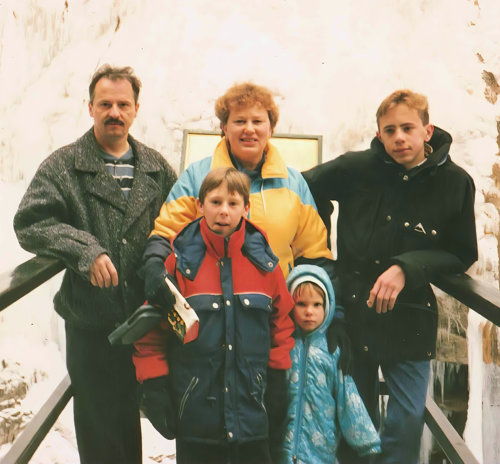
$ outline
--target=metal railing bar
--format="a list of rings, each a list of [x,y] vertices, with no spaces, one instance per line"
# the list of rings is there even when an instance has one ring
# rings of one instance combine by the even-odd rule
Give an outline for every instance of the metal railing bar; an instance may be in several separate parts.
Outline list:
[[[64,269],[63,263],[57,259],[37,256],[19,265],[12,271],[0,274],[0,311],[4,309],[30,292]]]
[[[29,462],[31,458],[54,424],[62,411],[66,406],[73,394],[71,390],[71,383],[68,375],[66,375],[56,388],[48,399],[16,439],[10,449],[2,459],[0,464],[25,464]]]
[[[461,437],[456,431],[438,406],[429,395],[426,401],[426,406],[424,418],[426,424],[443,451],[453,464],[479,464],[479,462],[474,456]]]

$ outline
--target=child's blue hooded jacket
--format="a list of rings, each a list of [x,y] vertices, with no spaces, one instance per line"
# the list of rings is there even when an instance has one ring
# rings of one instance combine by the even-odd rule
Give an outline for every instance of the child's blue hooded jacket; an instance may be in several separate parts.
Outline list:
[[[312,332],[305,335],[298,326],[295,333],[295,347],[291,350],[292,366],[287,372],[289,403],[283,447],[280,454],[280,464],[298,463],[309,464],[334,462],[338,444],[342,434],[351,447],[357,451],[359,455],[375,454],[380,452],[380,440],[351,377],[343,374],[337,365],[340,354],[339,347],[333,354],[329,353],[326,338],[326,331],[332,320],[335,310],[335,298],[332,283],[327,273],[321,267],[310,265],[299,265],[292,270],[287,279],[287,284],[291,294],[301,282],[311,281],[320,286],[327,296],[325,303],[325,317],[323,323]]]

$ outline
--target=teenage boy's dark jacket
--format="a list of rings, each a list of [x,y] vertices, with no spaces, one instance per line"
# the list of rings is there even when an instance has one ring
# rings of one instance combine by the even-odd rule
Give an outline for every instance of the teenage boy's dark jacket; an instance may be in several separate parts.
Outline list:
[[[54,300],[55,309],[65,320],[78,327],[93,329],[111,329],[125,318],[144,301],[143,284],[136,274],[144,246],[163,202],[176,180],[176,175],[161,154],[128,136],[128,140],[133,150],[135,158],[135,175],[128,202],[116,180],[106,171],[93,130],[91,129],[74,143],[57,150],[41,164],[22,200],[14,219],[14,226],[19,242],[23,248],[36,254],[60,259],[67,267],[61,287]],[[100,253],[107,253],[118,271],[119,285],[115,288],[102,289],[91,285],[88,272]]]
[[[304,173],[323,220],[329,226],[332,209],[330,200],[337,200],[339,204],[337,243],[338,251],[337,271],[340,281],[342,302],[346,309],[346,317],[352,332],[353,349],[379,360],[423,360],[435,357],[437,325],[437,304],[429,282],[435,273],[464,272],[477,258],[477,246],[474,216],[474,182],[466,172],[451,161],[449,151],[452,140],[450,134],[436,127],[429,143],[433,150],[424,163],[407,171],[387,154],[382,143],[374,137],[369,150],[358,152],[350,152]],[[385,314],[378,314],[366,305],[370,290],[379,275],[394,264],[400,265],[405,273],[405,287],[398,297],[394,309]]]

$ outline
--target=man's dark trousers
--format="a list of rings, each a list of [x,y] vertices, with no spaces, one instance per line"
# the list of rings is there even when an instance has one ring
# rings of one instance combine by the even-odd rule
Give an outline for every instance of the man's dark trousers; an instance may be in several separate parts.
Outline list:
[[[142,464],[141,434],[137,383],[133,364],[131,346],[111,346],[107,339],[108,332],[80,329],[66,323],[66,361],[74,395],[74,414],[76,435],[81,464]]]

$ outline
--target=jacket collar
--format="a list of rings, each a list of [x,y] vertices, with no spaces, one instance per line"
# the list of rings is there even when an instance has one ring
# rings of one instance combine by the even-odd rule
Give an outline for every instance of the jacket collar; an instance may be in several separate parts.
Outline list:
[[[136,163],[133,183],[128,202],[118,184],[105,169],[104,163],[99,154],[99,147],[95,138],[93,127],[73,145],[75,156],[75,170],[83,172],[93,173],[96,175],[85,176],[82,181],[88,194],[96,197],[120,210],[124,213],[124,219],[122,223],[115,226],[120,228],[123,235],[145,211],[156,197],[161,194],[160,186],[150,177],[150,173],[158,172],[162,168],[159,161],[149,153],[149,149],[129,135],[128,140],[133,149]]]
[[[173,240],[173,248],[177,261],[177,268],[188,280],[194,280],[201,266],[205,254],[211,255],[218,261],[223,258],[235,258],[242,254],[248,258],[255,266],[265,272],[272,272],[278,264],[278,259],[271,250],[262,232],[255,226],[243,218],[238,229],[227,239],[211,231],[206,224],[206,220],[202,217],[187,225]]]
[[[92,127],[75,143],[75,168],[80,171],[91,172],[97,172],[103,169],[102,159],[99,154],[100,148],[94,134],[94,128]],[[127,139],[133,151],[136,162],[136,169],[146,172],[158,172],[163,168],[154,158],[145,156],[146,146],[135,139],[129,134]]]
[[[266,148],[266,160],[262,166],[261,173],[262,178],[288,178],[288,171],[285,163],[276,147],[268,142]],[[211,170],[220,167],[232,166],[231,159],[228,150],[225,137],[223,137],[215,149],[212,159]]]
[[[432,148],[432,153],[429,154],[424,163],[409,170],[410,171],[405,171],[408,176],[412,177],[425,170],[438,167],[442,165],[448,160],[450,147],[452,142],[452,138],[450,134],[444,130],[436,126],[435,125],[433,135],[428,143]],[[400,170],[404,170],[404,168],[393,160],[387,153],[383,145],[377,137],[373,137],[371,144],[371,148],[379,158],[381,160],[387,165],[392,166]]]

